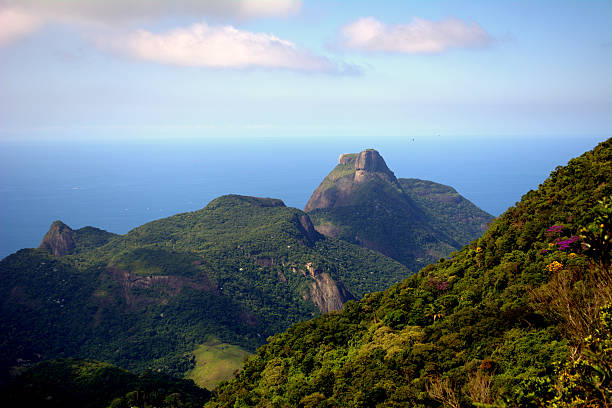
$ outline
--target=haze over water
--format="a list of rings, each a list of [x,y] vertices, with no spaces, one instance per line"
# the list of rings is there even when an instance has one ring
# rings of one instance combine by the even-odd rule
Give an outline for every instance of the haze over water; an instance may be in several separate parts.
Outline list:
[[[336,163],[339,154],[374,148],[380,152],[397,177],[426,179],[449,185],[484,210],[497,216],[520,199],[529,189],[535,189],[558,166],[592,148],[606,137],[440,137],[415,137],[401,138],[343,138],[286,139],[278,138],[177,140],[90,142],[4,142],[0,144],[0,257],[4,257],[22,248],[36,247],[52,222],[58,218],[74,229],[89,225],[122,234],[144,223],[178,213],[200,209],[213,199],[224,194],[238,194],[281,198],[288,206],[303,208],[310,195]]]

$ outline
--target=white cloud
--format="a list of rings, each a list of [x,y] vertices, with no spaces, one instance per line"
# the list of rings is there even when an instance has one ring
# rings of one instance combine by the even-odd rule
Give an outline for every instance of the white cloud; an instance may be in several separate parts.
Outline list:
[[[245,16],[255,17],[266,16],[285,16],[297,13],[301,7],[301,1],[297,0],[246,0],[243,1],[240,9],[240,13]]]
[[[340,46],[345,49],[375,52],[410,53],[439,53],[454,48],[483,47],[489,45],[492,41],[492,37],[478,24],[474,22],[468,23],[458,19],[447,19],[436,22],[415,17],[409,24],[401,24],[388,26],[373,17],[366,17],[347,24],[341,28]]]
[[[196,18],[211,17],[244,18],[271,17],[283,17],[299,11],[301,4],[301,0],[0,0],[0,6],[8,8],[18,8],[25,12],[54,19],[95,21],[109,23],[125,20],[139,20],[145,18],[157,18],[167,16],[192,16]]]
[[[0,45],[10,44],[38,30],[42,26],[43,21],[35,16],[12,9],[4,9],[0,11]]]
[[[117,52],[132,58],[166,64],[185,66],[223,68],[240,68],[258,67],[291,69],[295,70],[333,72],[338,70],[327,58],[314,56],[289,41],[281,39],[271,34],[255,33],[236,29],[232,26],[210,26],[205,23],[198,23],[185,28],[174,29],[164,33],[155,33],[145,30],[138,30],[125,36],[98,38],[97,45],[106,50]]]
[[[114,26],[120,24],[140,22],[168,17],[188,17],[196,19],[213,18],[240,19],[239,20],[263,17],[285,17],[298,12],[301,7],[301,0],[0,0],[0,45],[9,44],[36,31],[47,22],[56,22],[84,27]]]

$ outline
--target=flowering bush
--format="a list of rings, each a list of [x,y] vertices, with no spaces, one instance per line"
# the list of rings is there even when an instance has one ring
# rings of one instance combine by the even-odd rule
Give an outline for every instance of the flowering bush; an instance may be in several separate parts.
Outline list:
[[[549,272],[557,272],[563,269],[563,264],[557,261],[553,261],[553,262],[547,265],[546,267]]]
[[[431,288],[432,288],[436,289],[440,291],[444,291],[448,289],[449,287],[449,282],[447,281],[441,281],[435,278],[430,278],[427,283],[427,285]]]
[[[562,225],[553,225],[546,231],[546,235],[550,237],[553,236],[559,235],[563,232],[564,228],[564,226]]]
[[[573,236],[568,239],[564,240],[561,240],[556,242],[558,249],[564,251],[574,247],[579,244],[580,238],[579,236]]]

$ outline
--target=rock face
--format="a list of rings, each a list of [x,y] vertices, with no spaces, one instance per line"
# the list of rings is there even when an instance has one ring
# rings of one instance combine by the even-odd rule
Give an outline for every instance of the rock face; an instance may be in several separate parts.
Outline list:
[[[363,182],[371,178],[377,177],[392,183],[397,184],[397,180],[392,172],[388,168],[384,160],[376,150],[370,149],[360,152],[355,159],[354,165],[355,169],[354,181],[357,183]]]
[[[216,285],[212,283],[208,276],[204,274],[196,278],[188,278],[180,276],[157,275],[143,276],[138,275],[131,272],[112,267],[108,267],[104,272],[121,287],[120,292],[125,301],[127,306],[132,309],[151,304],[166,304],[169,298],[176,296],[185,288],[190,288],[199,291],[218,294],[218,289]],[[146,291],[153,288],[157,290]]]
[[[340,310],[346,301],[356,299],[341,282],[337,282],[326,272],[320,272],[314,267],[312,263],[307,263],[305,266],[310,276],[314,280],[310,283],[308,293],[303,297],[312,301],[319,309],[323,313]]]
[[[315,228],[309,216],[305,214],[301,215],[296,215],[298,223],[298,228],[302,234],[306,237],[307,244],[312,244],[321,238],[319,234]]]
[[[45,235],[39,247],[41,249],[45,249],[53,255],[57,257],[63,256],[72,253],[76,247],[75,234],[73,230],[65,224],[58,220],[53,223],[48,231]]]
[[[395,189],[401,192],[401,186],[393,173],[387,166],[381,155],[376,150],[368,149],[356,154],[344,154],[340,155],[337,166],[324,180],[312,195],[305,207],[304,211],[309,212],[316,209],[332,208],[351,204],[351,194],[361,185],[369,181],[379,181],[390,185]]]

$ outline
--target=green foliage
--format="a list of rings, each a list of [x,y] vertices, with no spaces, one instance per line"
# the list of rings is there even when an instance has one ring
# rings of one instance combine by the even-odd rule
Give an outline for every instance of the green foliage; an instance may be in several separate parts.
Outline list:
[[[117,236],[117,235],[91,226],[87,226],[74,231],[76,245],[75,252],[85,252],[104,245]]]
[[[588,255],[599,263],[599,267],[603,270],[608,270],[610,267],[611,259],[610,254],[612,250],[612,196],[599,200],[598,205],[594,208],[595,214],[595,218],[593,222],[579,231],[585,251]]]
[[[584,346],[573,354],[564,363],[559,363],[553,376],[527,378],[516,391],[517,400],[524,406],[533,406],[563,408],[595,408],[612,405],[612,304],[601,309],[600,316],[600,327],[585,339]]]
[[[411,406],[415,407],[446,406],[534,406],[536,401],[556,397],[546,391],[553,385],[564,382],[568,401],[579,395],[587,395],[597,403],[576,406],[603,406],[609,394],[595,392],[609,386],[609,344],[602,328],[591,324],[591,340],[581,341],[573,327],[589,327],[567,321],[576,315],[557,313],[558,307],[585,306],[595,321],[599,317],[593,307],[610,296],[611,282],[589,251],[570,252],[577,232],[596,221],[602,210],[597,203],[612,194],[612,140],[608,140],[584,155],[555,170],[537,191],[531,191],[493,223],[482,237],[454,253],[449,260],[442,259],[383,292],[368,294],[360,301],[347,303],[342,311],[296,324],[284,333],[272,337],[247,363],[236,379],[220,385],[207,407],[227,407],[242,403],[252,406],[308,406]],[[571,363],[571,351],[577,347],[582,347],[583,363],[578,367]],[[282,374],[283,383],[271,384],[267,376],[271,372]],[[539,379],[534,390],[523,386],[532,379]],[[551,236],[551,226],[561,225],[557,236]],[[560,372],[555,365],[559,361],[570,365]],[[558,293],[554,301],[545,301],[547,293]],[[557,261],[562,268],[548,268]]]
[[[139,376],[109,364],[104,363],[71,359],[60,359],[47,361],[36,365],[25,371],[10,383],[0,389],[0,393],[4,406],[58,407],[67,408],[144,407],[201,407],[208,399],[210,394],[207,390],[199,388],[190,380],[181,380],[150,373]]]
[[[318,315],[320,310],[309,300],[309,288],[313,280],[305,265],[310,263],[318,273],[326,273],[336,282],[341,283],[356,297],[385,288],[412,273],[406,267],[376,252],[307,231],[301,221],[305,214],[299,210],[285,207],[281,200],[236,196],[225,196],[214,200],[204,209],[148,223],[121,236],[88,227],[75,231],[76,250],[74,254],[56,258],[41,250],[23,250],[0,261],[0,352],[1,374],[5,378],[11,369],[45,359],[63,357],[89,358],[112,363],[137,372],[153,370],[180,376],[195,366],[193,351],[212,338],[253,351],[270,336],[284,330],[294,323]]]
[[[411,269],[418,269],[461,248],[466,243],[480,236],[492,217],[462,197],[450,187],[435,183],[416,179],[399,179],[399,185],[376,179],[356,185],[354,190],[341,206],[317,209],[309,212],[315,225],[329,227],[340,238],[346,241],[376,250],[402,263]],[[352,179],[355,169],[353,165],[339,165],[327,176],[322,185],[331,187],[337,180],[348,177]]]
[[[411,178],[400,178],[399,181],[406,195],[412,199],[426,215],[429,223],[437,230],[443,232],[462,245],[480,237],[485,232],[487,225],[493,220],[491,216],[463,197],[452,187],[429,181]]]

